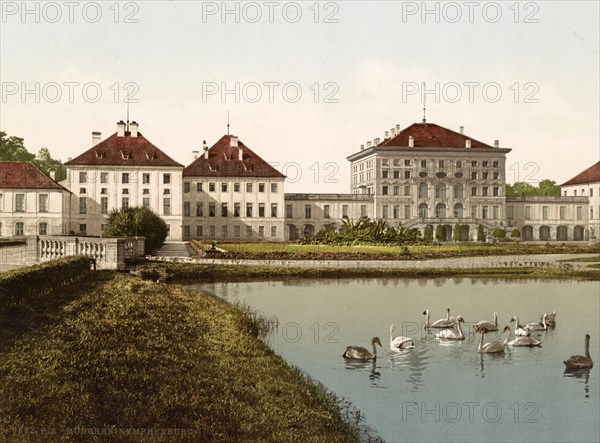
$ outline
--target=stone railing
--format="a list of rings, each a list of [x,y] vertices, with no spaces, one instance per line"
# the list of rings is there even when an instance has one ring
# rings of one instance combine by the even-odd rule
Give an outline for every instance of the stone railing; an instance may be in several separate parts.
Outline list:
[[[27,236],[26,259],[27,264],[32,264],[69,256],[81,255],[94,259],[97,269],[125,269],[127,260],[131,260],[144,258],[144,237],[110,238],[59,236]]]

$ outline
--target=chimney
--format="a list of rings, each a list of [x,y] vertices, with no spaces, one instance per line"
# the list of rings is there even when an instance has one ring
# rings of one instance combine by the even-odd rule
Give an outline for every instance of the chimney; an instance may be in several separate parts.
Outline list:
[[[390,138],[389,135],[389,131],[385,131],[385,138],[386,140]]]
[[[192,152],[194,161],[195,160],[197,159],[199,155],[199,151],[195,150],[193,151]]]
[[[55,171],[49,171],[50,177],[53,180],[55,180]]]
[[[466,140],[465,141],[465,147],[467,148],[471,148],[471,141],[472,140],[468,139]]]
[[[92,131],[92,146],[94,146],[101,141],[101,132],[94,131],[93,133]]]
[[[373,142],[369,141],[367,143],[367,148],[371,148],[372,143]]]
[[[414,138],[411,134],[409,137],[408,146],[410,147],[414,147]]]
[[[397,134],[398,133],[400,133],[400,124],[396,124],[395,128],[396,127]]]
[[[377,146],[380,142],[380,138],[375,138],[373,142],[374,142],[374,146]]]
[[[240,145],[238,152],[238,159],[241,161],[243,161],[243,149]],[[236,139],[236,144],[237,142],[237,137]]]
[[[361,151],[364,150],[365,146],[363,143],[361,146],[360,144],[360,149]]]
[[[459,131],[460,134],[464,134],[464,126],[460,126]]]
[[[495,148],[499,148],[499,140],[495,140],[494,142],[494,146]]]
[[[238,147],[238,137],[234,136],[230,136],[230,147]]]
[[[395,128],[391,128],[390,132],[391,136],[391,137],[395,137],[396,133],[396,132]]]
[[[124,137],[125,135],[125,124],[122,120],[118,122],[117,123],[117,136],[120,137]]]
[[[134,121],[130,123],[130,136],[136,138],[134,137],[138,137],[138,126],[139,126],[137,122]]]

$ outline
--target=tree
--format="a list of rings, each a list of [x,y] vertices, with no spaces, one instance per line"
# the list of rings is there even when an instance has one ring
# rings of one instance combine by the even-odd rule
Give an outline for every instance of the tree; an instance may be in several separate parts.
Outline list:
[[[479,225],[477,231],[477,241],[480,242],[484,242],[485,240],[484,234],[484,230],[482,225]]]
[[[492,232],[493,237],[500,239],[505,238],[506,234],[505,230],[499,227],[498,227],[494,229],[493,234]]]
[[[455,224],[454,228],[453,229],[453,240],[456,241],[460,241],[461,239],[461,228],[459,224]]]
[[[512,230],[511,234],[511,238],[520,238],[521,236],[520,231],[516,228]]]
[[[556,184],[556,182],[548,179],[544,179],[539,182],[538,188],[540,193],[539,195],[546,196],[560,196],[560,186]]]
[[[538,187],[525,182],[517,182],[511,185],[506,185],[506,196],[560,196],[560,187],[554,180],[544,179],[539,182]]]
[[[444,237],[444,231],[441,225],[436,226],[435,235],[436,240],[441,241]]]
[[[145,254],[151,254],[155,250],[161,247],[167,236],[167,226],[164,220],[162,219],[151,210],[143,207],[133,207],[125,209],[113,210],[108,214],[108,219],[107,226],[103,232],[103,235],[110,236],[141,236],[145,237]]]
[[[430,227],[428,226],[427,226],[424,228],[423,239],[427,241],[431,241],[432,239],[432,231]]]
[[[24,145],[24,139],[14,136],[7,137],[6,132],[0,132],[0,160],[5,161],[33,161],[35,157],[34,155],[28,152]]]
[[[56,160],[51,157],[49,151],[46,147],[42,147],[38,152],[33,162],[39,169],[47,175],[51,176],[53,172],[55,175],[54,180],[59,181],[66,179],[66,169],[60,160]]]

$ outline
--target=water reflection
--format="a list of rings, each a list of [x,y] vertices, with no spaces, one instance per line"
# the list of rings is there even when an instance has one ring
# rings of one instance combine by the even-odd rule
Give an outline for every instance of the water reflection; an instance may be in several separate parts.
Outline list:
[[[564,378],[570,378],[584,385],[584,398],[588,399],[590,398],[589,391],[589,387],[590,369],[572,369],[566,368],[563,375]]]
[[[410,385],[410,391],[414,393],[418,391],[420,387],[425,385],[423,376],[428,363],[431,358],[429,354],[430,352],[428,347],[422,345],[422,343],[417,343],[417,347],[412,349],[390,351],[387,360],[391,370],[397,369],[402,371],[407,370],[408,372],[407,381]]]
[[[380,387],[379,382],[381,378],[381,374],[378,370],[377,361],[376,359],[371,361],[361,361],[351,360],[345,359],[345,369],[349,371],[365,372],[369,371],[369,378],[371,387]]]

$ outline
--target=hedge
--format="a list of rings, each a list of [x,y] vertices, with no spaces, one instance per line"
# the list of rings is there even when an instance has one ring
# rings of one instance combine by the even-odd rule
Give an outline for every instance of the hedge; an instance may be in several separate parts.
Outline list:
[[[86,278],[91,271],[91,259],[79,256],[74,256],[50,261],[39,265],[11,271],[0,274],[0,306],[16,302],[26,297],[51,294],[58,289]]]

